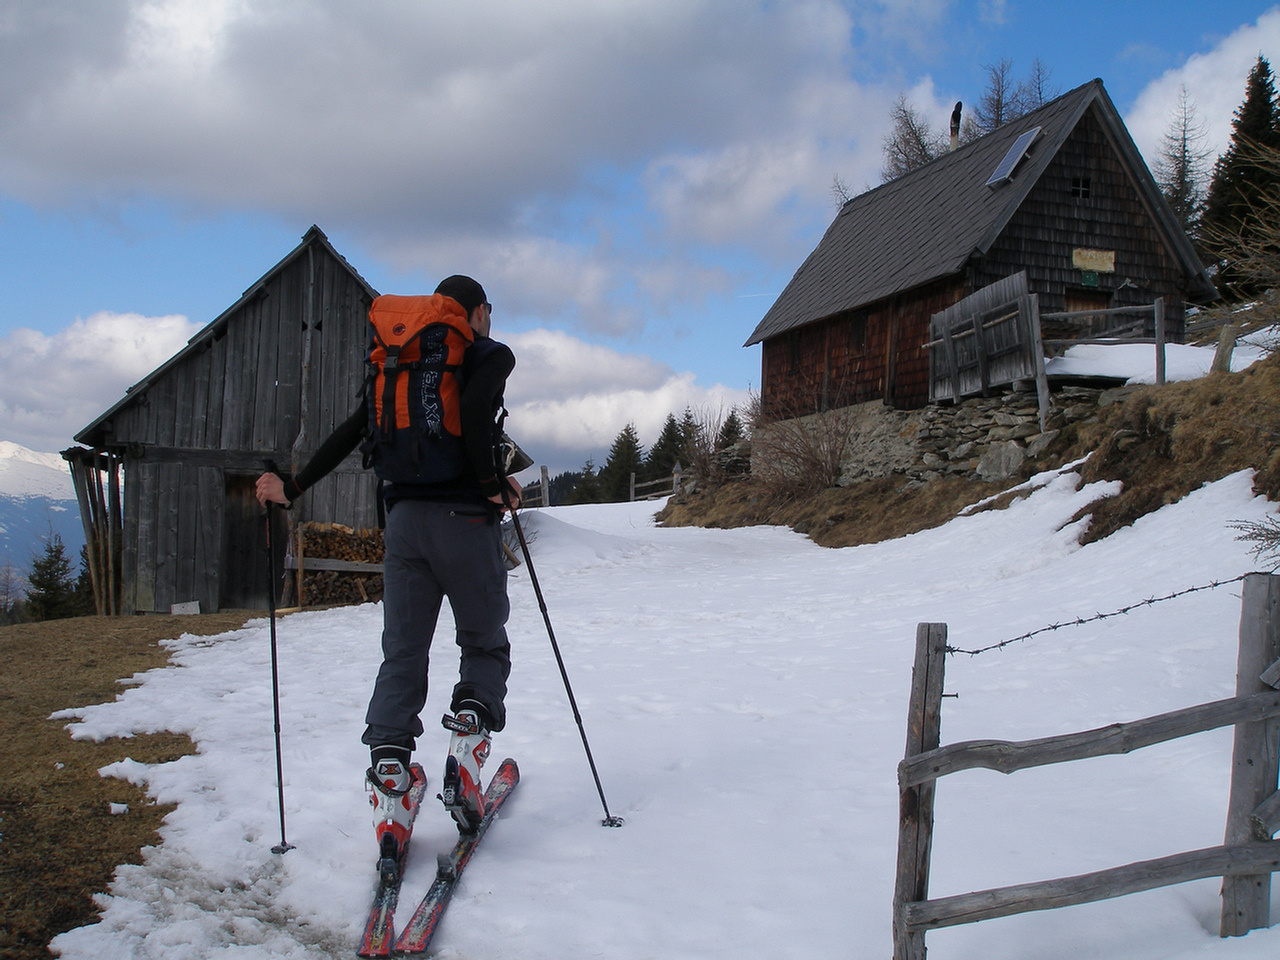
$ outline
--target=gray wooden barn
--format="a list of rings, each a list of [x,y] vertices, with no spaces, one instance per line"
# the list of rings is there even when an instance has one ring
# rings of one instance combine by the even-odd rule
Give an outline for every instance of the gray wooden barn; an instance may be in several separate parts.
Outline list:
[[[269,582],[280,584],[287,523],[281,511],[274,510],[277,571],[268,578],[265,515],[253,496],[254,482],[269,459],[287,469],[301,465],[338,424],[356,408],[364,373],[368,307],[377,294],[314,225],[294,249],[197,335],[180,352],[127,391],[126,395],[74,437],[83,446],[64,452],[76,484],[101,611],[111,613],[169,612],[174,605],[199,601],[201,611],[267,608]],[[354,455],[296,504],[290,518],[372,527],[376,523],[375,485]]]

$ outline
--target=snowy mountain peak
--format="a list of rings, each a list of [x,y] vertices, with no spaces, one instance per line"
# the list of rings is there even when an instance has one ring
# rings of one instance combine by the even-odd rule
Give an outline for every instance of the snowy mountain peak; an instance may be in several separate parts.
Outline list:
[[[55,500],[70,500],[76,498],[68,466],[59,454],[36,452],[9,441],[0,441],[0,496],[12,498],[43,497]]]

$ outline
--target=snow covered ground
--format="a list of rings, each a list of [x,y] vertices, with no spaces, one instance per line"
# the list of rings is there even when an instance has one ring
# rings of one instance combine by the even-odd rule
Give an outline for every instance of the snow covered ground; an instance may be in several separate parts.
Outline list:
[[[898,797],[895,774],[902,753],[916,623],[946,621],[953,646],[971,648],[1249,571],[1256,564],[1229,524],[1268,513],[1243,472],[1206,487],[1102,541],[1081,549],[1072,515],[1112,486],[1083,487],[1071,472],[1039,476],[1032,496],[1007,510],[960,517],[940,528],[882,544],[830,551],[782,528],[658,529],[649,503],[558,508],[524,514],[539,575],[613,813],[626,817],[624,828],[607,829],[526,572],[513,573],[511,721],[493,749],[518,759],[524,778],[465,875],[433,947],[441,958],[889,958]],[[178,806],[142,865],[120,867],[101,921],[54,940],[65,959],[351,957],[374,883],[374,851],[363,791],[362,711],[378,661],[378,605],[286,616],[279,621],[287,832],[296,849],[280,857],[269,851],[279,838],[271,715],[268,625],[263,619],[225,636],[176,640],[172,665],[144,674],[114,702],[75,711],[74,737],[93,738],[166,729],[190,733],[200,752],[156,767],[126,761],[105,769]],[[938,896],[1097,869],[1222,843],[1231,735],[1227,729],[1121,756],[1017,773],[971,771],[940,782],[931,893]],[[948,663],[942,740],[1036,737],[1128,720],[1233,694],[1239,603],[1238,582]],[[1096,904],[936,931],[927,937],[931,958],[1273,959],[1280,951],[1280,927],[1225,942],[1217,937],[1219,881],[1206,880]],[[437,638],[422,758],[436,788],[447,736],[433,721],[444,708],[457,662],[447,615]],[[430,883],[436,851],[449,847],[455,830],[433,801],[420,818],[402,900],[404,916]]]
[[[1156,380],[1155,348],[1151,345],[1133,344],[1084,344],[1068,348],[1062,355],[1046,360],[1046,373],[1050,376],[1109,376],[1126,378],[1130,384],[1154,384]],[[1209,373],[1214,356],[1215,348],[1181,344],[1166,344],[1166,380],[1173,381],[1195,379]],[[1240,338],[1232,354],[1231,369],[1237,372],[1246,368],[1277,347],[1277,332],[1275,328],[1268,328]]]

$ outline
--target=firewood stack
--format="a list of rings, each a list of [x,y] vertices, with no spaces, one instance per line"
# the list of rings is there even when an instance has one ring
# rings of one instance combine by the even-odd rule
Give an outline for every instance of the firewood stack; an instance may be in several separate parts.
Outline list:
[[[302,525],[304,582],[303,599],[306,606],[340,605],[382,600],[383,580],[381,573],[369,572],[322,571],[310,569],[311,561],[322,559],[361,563],[382,564],[384,553],[382,531],[377,529],[356,529],[340,524],[310,522]]]

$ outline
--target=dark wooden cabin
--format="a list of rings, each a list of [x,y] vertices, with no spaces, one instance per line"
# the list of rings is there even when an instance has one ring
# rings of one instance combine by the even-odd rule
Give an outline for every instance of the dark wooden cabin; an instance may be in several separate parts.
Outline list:
[[[878,399],[897,408],[923,407],[929,399],[929,324],[931,316],[985,286],[1024,270],[1044,313],[1148,305],[1163,296],[1170,338],[1181,340],[1185,303],[1213,299],[1215,290],[1100,81],[1095,79],[1034,111],[899,178],[849,200],[744,345],[762,344],[761,404],[766,418],[783,419]]]
[[[368,308],[377,292],[338,254],[320,228],[312,226],[299,245],[171,358],[75,436],[86,447],[68,451],[97,573],[117,593],[105,612],[170,612],[172,605],[199,601],[201,611],[267,608],[269,582],[280,584],[287,525],[281,511],[275,510],[276,576],[268,577],[264,512],[253,497],[254,481],[271,459],[286,469],[303,464],[330,432],[355,409],[364,374]],[[359,469],[358,454],[312,489],[290,518],[370,527],[376,524],[375,488],[370,476]]]

